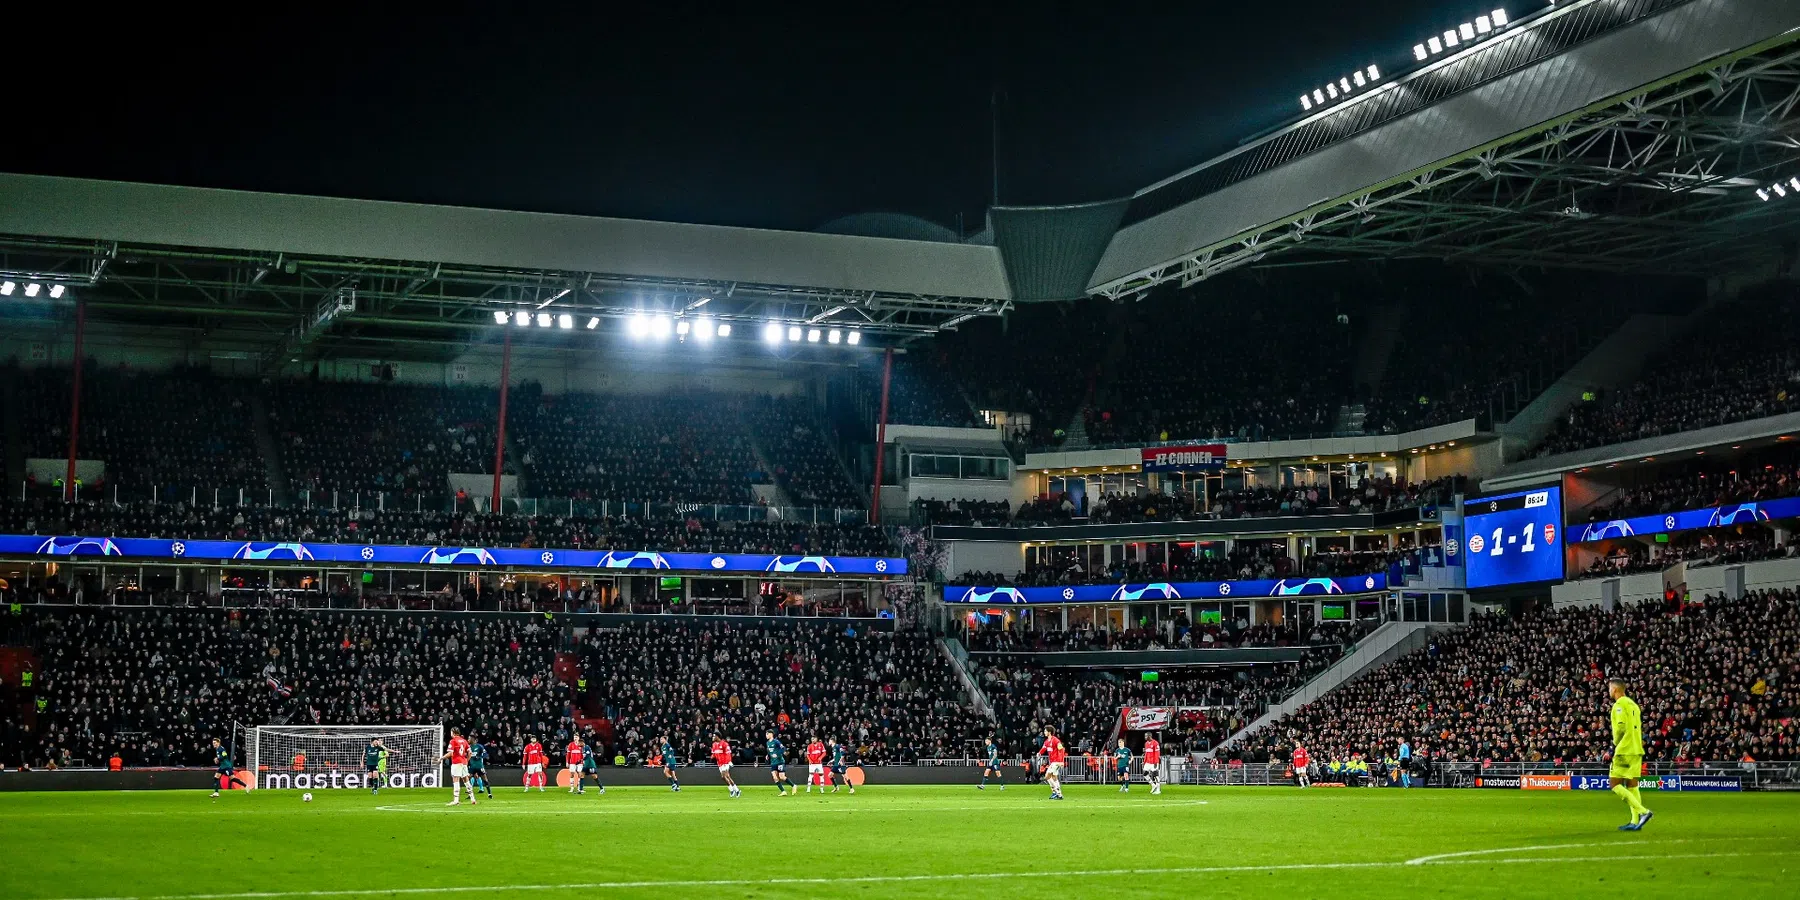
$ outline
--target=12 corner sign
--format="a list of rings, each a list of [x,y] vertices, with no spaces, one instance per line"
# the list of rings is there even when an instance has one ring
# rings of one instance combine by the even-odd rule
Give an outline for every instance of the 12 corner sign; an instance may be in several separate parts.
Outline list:
[[[333,789],[366,789],[370,787],[363,774],[334,772],[326,773],[264,773],[256,785],[261,789],[303,789],[310,790]],[[395,788],[436,788],[440,786],[440,777],[438,772],[417,773],[397,773],[389,773],[380,787]]]

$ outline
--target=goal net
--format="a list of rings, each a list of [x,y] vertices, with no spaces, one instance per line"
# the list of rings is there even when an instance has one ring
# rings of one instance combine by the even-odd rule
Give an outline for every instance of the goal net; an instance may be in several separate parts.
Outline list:
[[[373,738],[380,738],[388,752],[381,787],[436,787],[440,785],[440,759],[445,745],[442,725],[334,726],[270,725],[250,728],[246,750],[255,789],[367,789],[365,752]]]

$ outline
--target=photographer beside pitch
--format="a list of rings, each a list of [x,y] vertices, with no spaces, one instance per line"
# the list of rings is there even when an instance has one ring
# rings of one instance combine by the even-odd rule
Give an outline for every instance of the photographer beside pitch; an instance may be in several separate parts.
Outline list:
[[[1653,813],[1642,802],[1639,785],[1642,774],[1643,747],[1641,733],[1641,712],[1639,706],[1627,694],[1627,683],[1621,678],[1611,678],[1608,682],[1608,693],[1614,701],[1611,710],[1611,726],[1614,748],[1609,774],[1612,792],[1625,799],[1633,820],[1618,828],[1622,831],[1638,831],[1653,818]]]

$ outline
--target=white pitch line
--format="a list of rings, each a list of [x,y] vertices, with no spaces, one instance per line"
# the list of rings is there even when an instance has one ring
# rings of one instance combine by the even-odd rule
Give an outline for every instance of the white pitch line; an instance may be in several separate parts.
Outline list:
[[[995,805],[971,806],[899,806],[869,807],[833,806],[829,807],[797,805],[775,807],[723,806],[707,810],[665,807],[616,808],[599,804],[592,808],[574,809],[559,806],[554,808],[534,808],[515,806],[499,806],[498,801],[489,801],[498,808],[491,811],[463,812],[460,808],[453,810],[446,803],[429,803],[376,806],[374,810],[393,812],[434,813],[473,815],[586,815],[598,811],[614,815],[685,815],[723,813],[740,814],[796,813],[813,814],[840,812],[848,813],[889,814],[952,811],[995,811],[1014,808]],[[1159,808],[1201,805],[1209,805],[1207,800],[1183,801],[1146,801],[1142,803],[1106,801],[1072,804],[1065,808],[1076,809],[1113,808],[1131,808],[1149,811]]]
[[[658,880],[504,885],[455,885],[432,887],[294,891],[279,891],[71,898],[58,900],[271,900],[275,898],[316,898],[376,895],[417,895],[487,893],[510,891],[552,891],[651,888],[759,887],[874,884],[971,880],[1082,878],[1107,877],[1394,868],[1412,865],[1412,861],[1341,862],[1261,865],[1161,867],[1014,872],[743,879]],[[1420,864],[1437,866],[1511,864],[1542,864],[1793,855],[1780,852],[1730,852],[1716,853],[1587,856],[1583,857],[1524,857],[1493,859],[1458,858]],[[1493,852],[1517,852],[1528,848],[1501,848]]]

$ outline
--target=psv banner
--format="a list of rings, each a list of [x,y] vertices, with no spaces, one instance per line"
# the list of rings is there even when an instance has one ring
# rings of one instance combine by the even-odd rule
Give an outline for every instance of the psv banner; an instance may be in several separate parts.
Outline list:
[[[1204,444],[1145,448],[1141,449],[1142,467],[1145,472],[1215,471],[1224,469],[1226,463],[1227,449],[1225,444]]]
[[[1140,708],[1126,708],[1125,724],[1126,730],[1143,731],[1155,731],[1167,729],[1176,714],[1176,707],[1142,707]]]

